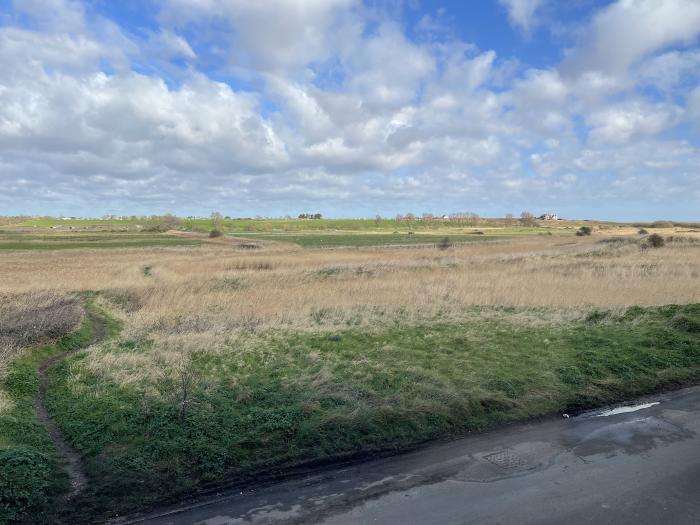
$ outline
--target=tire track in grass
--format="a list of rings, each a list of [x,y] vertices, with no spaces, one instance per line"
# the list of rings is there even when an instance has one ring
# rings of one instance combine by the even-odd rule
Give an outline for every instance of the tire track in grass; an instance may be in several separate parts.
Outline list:
[[[92,337],[88,342],[71,349],[52,356],[41,363],[38,370],[39,374],[39,392],[35,404],[38,419],[46,429],[60,457],[64,460],[65,470],[69,477],[70,489],[65,498],[71,499],[78,495],[86,485],[87,479],[81,460],[81,456],[68,442],[47,409],[46,404],[47,393],[49,384],[48,371],[68,357],[92,345],[100,342],[105,338],[106,330],[105,321],[99,315],[87,310],[87,318],[90,323]]]

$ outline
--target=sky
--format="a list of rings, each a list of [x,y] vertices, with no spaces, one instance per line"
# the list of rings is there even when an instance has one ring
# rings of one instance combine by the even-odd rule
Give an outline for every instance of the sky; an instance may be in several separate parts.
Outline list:
[[[700,220],[700,1],[696,0],[119,0],[0,0],[0,215],[28,214],[86,216],[176,213],[181,215],[282,216],[317,211],[328,217],[371,217],[379,215],[472,212],[486,217],[551,212],[567,217],[618,220]]]

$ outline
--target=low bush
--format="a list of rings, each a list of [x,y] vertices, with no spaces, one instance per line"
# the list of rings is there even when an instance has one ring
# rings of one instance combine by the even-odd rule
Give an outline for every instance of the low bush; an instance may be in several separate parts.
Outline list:
[[[685,315],[678,313],[671,320],[671,326],[676,329],[682,331],[690,333],[700,333],[700,322],[689,317]]]
[[[212,229],[209,233],[209,237],[212,238],[214,238],[221,237],[223,234],[220,230],[216,229]]]
[[[638,234],[643,235],[647,235],[648,233],[647,229],[641,228],[638,230]]]
[[[83,313],[82,307],[76,297],[46,292],[37,292],[18,295],[4,294],[0,293],[0,346],[27,346],[47,341],[61,337],[75,328],[81,320]]]
[[[36,517],[37,513],[48,503],[48,493],[51,483],[52,470],[49,457],[28,447],[16,447],[0,452],[0,524],[19,523],[31,523],[32,516]]]
[[[586,236],[591,235],[592,231],[592,228],[588,226],[582,226],[577,230],[576,235],[579,236]]]
[[[665,245],[665,241],[663,237],[660,235],[655,233],[651,235],[650,235],[646,240],[649,246],[654,248],[658,248],[663,246]]]

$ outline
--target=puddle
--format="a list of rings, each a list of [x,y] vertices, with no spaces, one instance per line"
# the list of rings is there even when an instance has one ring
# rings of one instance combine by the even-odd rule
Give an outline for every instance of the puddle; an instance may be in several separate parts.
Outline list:
[[[659,402],[652,402],[648,403],[630,406],[624,406],[611,409],[603,411],[595,415],[595,417],[605,417],[614,415],[634,412],[648,408],[660,404]]]

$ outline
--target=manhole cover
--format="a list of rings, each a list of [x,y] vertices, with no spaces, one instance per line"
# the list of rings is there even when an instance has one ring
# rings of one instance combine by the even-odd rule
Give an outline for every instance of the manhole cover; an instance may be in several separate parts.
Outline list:
[[[484,456],[484,459],[496,465],[502,469],[508,471],[520,469],[526,466],[527,462],[512,451],[507,449],[499,451]]]

